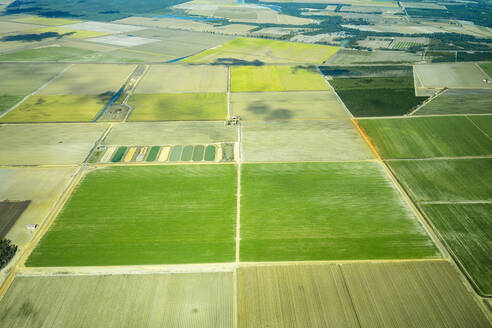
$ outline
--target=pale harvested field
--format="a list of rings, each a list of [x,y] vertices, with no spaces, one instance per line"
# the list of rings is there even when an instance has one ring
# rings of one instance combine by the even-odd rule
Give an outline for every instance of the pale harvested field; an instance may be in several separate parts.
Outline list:
[[[238,305],[239,327],[268,327],[272,328],[309,327],[358,327],[357,318],[352,306],[349,294],[344,284],[338,265],[287,265],[285,266],[262,266],[240,267],[238,271]]]
[[[0,165],[28,165],[51,164],[74,164],[81,163],[86,157],[93,146],[95,141],[101,136],[107,125],[103,124],[20,124],[16,125],[0,125],[0,154]]]
[[[31,200],[31,202],[12,228],[6,236],[9,239],[22,248],[26,247],[33,236],[33,232],[27,230],[26,224],[41,224],[65,188],[67,187],[71,177],[76,171],[76,167],[65,167],[63,168],[8,168],[0,169],[0,200]]]
[[[2,77],[0,80],[0,94],[23,95],[27,94],[35,90],[48,81],[68,66],[65,64],[59,64],[23,63],[19,64],[7,63],[0,63],[0,76]]]
[[[88,39],[87,41],[123,47],[132,47],[146,44],[154,42],[158,42],[160,40],[154,39],[137,37],[119,34],[115,34],[117,35],[112,35],[104,36]]]
[[[102,22],[88,21],[79,23],[64,25],[61,27],[78,30],[83,30],[97,32],[113,34],[114,33],[122,33],[138,31],[146,28],[144,27],[137,26],[118,24],[108,23]]]
[[[405,63],[411,63],[421,61],[421,55],[403,52],[387,51],[361,51],[345,49],[341,49],[327,60],[323,64],[332,65],[338,65],[340,66],[356,64],[375,64],[380,63],[384,64]]]
[[[445,63],[441,64],[416,65],[414,71],[417,77],[422,83],[424,88],[441,88],[445,87],[452,88],[475,89],[492,89],[492,84],[483,82],[484,79],[488,79],[488,76],[481,71],[474,63]]]
[[[243,122],[242,130],[243,134],[242,143],[244,160],[248,162],[255,162],[310,161],[366,160],[375,157],[350,120],[341,120],[315,121],[297,121]]]
[[[223,122],[162,122],[150,123],[127,123],[114,126],[109,134],[102,143],[109,145],[146,145],[201,144],[223,142],[235,142],[237,139],[237,131],[235,127],[225,127]]]
[[[442,261],[433,261],[431,262],[392,263],[358,263],[344,264],[341,268],[355,307],[361,327],[491,327],[470,293],[466,290],[457,272],[449,263]]]
[[[224,273],[195,273],[132,275],[63,276],[53,277],[17,277],[0,303],[0,315],[4,327],[51,327],[55,328],[78,327],[104,327],[108,328],[141,327],[209,327],[213,328],[233,326],[233,288],[232,273]]]
[[[240,115],[243,120],[257,120],[261,121],[282,120],[300,120],[346,118],[349,116],[332,91],[309,92],[273,92],[251,93],[231,93],[231,110],[233,115]]]
[[[108,92],[115,92],[119,90],[136,67],[135,65],[92,64],[75,64],[58,78],[41,90],[38,94],[47,95],[57,95],[74,94],[81,95],[85,94],[92,95],[96,95]]]
[[[0,21],[0,29],[1,33],[5,33],[18,32],[22,31],[31,30],[40,27],[39,25],[28,24],[24,24],[13,22],[4,21]]]
[[[152,65],[147,72],[138,85],[135,91],[136,94],[167,93],[196,92],[227,92],[227,68],[223,66],[213,66],[201,65],[197,66],[175,65]]]

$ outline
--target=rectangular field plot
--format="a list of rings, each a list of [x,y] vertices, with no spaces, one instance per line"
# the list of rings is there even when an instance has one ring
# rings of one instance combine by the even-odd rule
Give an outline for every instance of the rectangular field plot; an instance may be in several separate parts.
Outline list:
[[[349,65],[372,64],[384,64],[388,65],[393,63],[397,64],[418,62],[422,60],[421,55],[422,54],[416,53],[389,51],[363,51],[347,49],[341,49],[327,60],[324,64],[329,65],[336,65],[340,66]]]
[[[44,62],[51,62],[55,61],[59,62],[68,61],[90,61],[90,57],[97,53],[93,51],[65,46],[46,46],[46,47],[23,50],[8,53],[0,54],[0,61],[11,61]]]
[[[237,142],[237,128],[225,126],[223,122],[165,122],[143,123],[136,122],[134,123],[127,123],[114,126],[103,142],[106,145],[149,145],[196,144],[226,142]]]
[[[88,41],[99,43],[123,47],[130,47],[142,45],[154,42],[159,42],[159,40],[155,39],[144,38],[125,35],[117,34],[115,35],[108,35],[89,39]]]
[[[436,228],[448,246],[471,277],[482,294],[492,295],[492,260],[490,256],[492,249],[492,241],[490,237],[490,231],[492,231],[492,222],[489,217],[492,212],[492,203],[477,204],[436,204],[420,205],[426,216]]]
[[[241,227],[240,259],[247,262],[266,261],[336,260],[369,259],[431,258],[440,255],[416,217],[387,176],[380,164],[374,162],[358,163],[346,163],[249,164],[243,164],[242,169]]]
[[[238,271],[238,327],[243,328],[269,327],[274,328],[297,327],[358,327],[356,314],[353,310],[350,297],[344,285],[343,278],[337,265],[284,265],[280,266],[262,266],[240,267]]]
[[[385,119],[372,119],[358,120],[359,124],[369,136],[382,156],[389,159],[406,158],[456,157],[461,156],[469,156],[488,155],[492,154],[492,141],[477,128],[465,117],[450,117],[424,117]]]
[[[19,64],[7,63],[0,63],[0,76],[3,76],[0,80],[0,95],[22,95],[24,96],[34,91],[52,78],[58,73],[62,71],[67,65],[65,64],[46,64],[38,63],[34,64],[26,63]]]
[[[226,93],[185,93],[181,94],[134,94],[128,103],[135,107],[130,116],[130,121],[157,121],[200,120],[225,120],[227,116],[227,98]]]
[[[26,228],[26,224],[41,224],[44,220],[64,190],[68,185],[72,176],[76,172],[76,167],[65,167],[63,168],[6,168],[0,169],[0,200],[26,200],[30,202],[8,231],[6,237],[11,240],[23,250],[32,239],[33,233]]]
[[[241,127],[243,136],[242,141],[243,159],[248,162],[272,162],[295,161],[328,161],[351,160],[363,160],[375,158],[373,154],[350,120],[341,120],[313,121],[292,121],[244,122]]]
[[[52,164],[78,164],[85,160],[97,139],[101,137],[107,125],[103,124],[39,124],[35,125],[29,124],[17,124],[15,125],[0,125],[0,154],[0,165],[29,165]]]
[[[477,116],[469,117],[478,127],[481,131],[482,131],[490,138],[492,138],[492,115],[485,115],[483,116]]]
[[[84,94],[91,95],[97,95],[114,92],[118,91],[136,67],[135,65],[92,64],[76,64],[67,70],[64,74],[41,90],[38,94],[45,95],[60,95],[71,94],[80,95]]]
[[[242,64],[281,63],[322,63],[335,53],[339,48],[337,47],[281,41],[240,37],[214,48],[206,50],[198,54],[184,60],[182,62],[197,63],[219,63]]]
[[[5,236],[10,230],[17,220],[22,214],[30,203],[30,200],[24,201],[11,201],[5,200],[7,201],[0,201],[0,238],[4,238]]]
[[[215,66],[199,65],[195,66],[177,65],[152,65],[139,83],[135,91],[136,94],[167,93],[194,92],[227,92],[227,68],[222,66]]]
[[[414,114],[417,115],[425,115],[448,114],[483,114],[492,113],[492,90],[450,90],[434,99]]]
[[[105,106],[111,97],[103,96],[77,95],[47,95],[43,96],[33,95],[1,119],[0,122],[62,122],[91,121],[95,119],[97,115]]]
[[[442,160],[433,160],[389,161],[388,163],[402,184],[415,201],[419,202],[432,201],[460,201],[483,200],[492,200],[492,158],[486,158],[482,159],[464,159]]]
[[[234,261],[235,246],[236,194],[236,167],[232,165],[193,165],[173,166],[121,167],[109,167],[88,173],[49,230],[27,261],[27,266],[90,266],[230,262]]]
[[[232,273],[226,272],[220,273],[191,273],[169,274],[126,275],[63,276],[41,277],[17,277],[0,303],[0,317],[2,317],[3,327],[85,327],[185,327],[206,327],[213,328],[233,326],[233,286]]]
[[[234,115],[240,115],[242,120],[255,121],[290,120],[288,119],[303,120],[344,118],[349,116],[332,91],[308,91],[306,92],[284,92],[250,93],[231,93],[231,110]]]
[[[231,69],[231,91],[236,92],[280,91],[320,90],[330,90],[329,86],[322,75],[318,73],[315,67],[309,66],[233,66]]]
[[[421,82],[424,88],[441,88],[446,87],[451,88],[474,89],[492,89],[492,85],[483,82],[484,79],[488,79],[488,76],[479,69],[475,63],[445,63],[443,64],[437,64],[417,65],[414,67],[416,76]]]
[[[428,97],[416,97],[413,82],[413,77],[367,77],[363,78],[336,78],[330,81],[331,84],[347,107],[355,117],[386,116],[396,116],[403,115],[408,113],[419,104],[424,101]]]
[[[358,315],[360,327],[484,327],[489,327],[489,323],[471,294],[467,291],[454,268],[448,263],[444,261],[431,261],[427,262],[391,263],[360,263],[342,264],[341,269]]]

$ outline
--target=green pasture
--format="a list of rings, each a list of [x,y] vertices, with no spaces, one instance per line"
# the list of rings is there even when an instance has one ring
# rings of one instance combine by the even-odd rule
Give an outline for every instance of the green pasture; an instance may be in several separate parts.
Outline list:
[[[492,92],[483,92],[479,91],[469,91],[461,92],[449,91],[437,97],[416,112],[415,115],[425,115],[448,114],[483,114],[492,113]]]
[[[369,136],[382,156],[389,159],[402,158],[416,158],[449,157],[487,155],[492,154],[492,141],[488,138],[465,117],[445,116],[447,117],[425,117],[382,119],[364,119],[357,121]]]
[[[51,227],[27,261],[26,266],[85,266],[229,262],[234,261],[235,246],[236,192],[236,167],[232,165],[193,165],[173,166],[121,167],[109,167],[93,171],[87,174]]]
[[[130,116],[130,121],[163,121],[167,120],[171,121],[184,120],[225,120],[227,115],[227,97],[225,93],[184,93],[180,94],[134,94],[128,103],[136,108]]]
[[[340,163],[246,164],[242,165],[241,214],[241,238],[240,257],[242,261],[289,261],[312,260],[392,259],[432,258],[440,255],[414,214],[402,198],[380,164],[373,162]]]

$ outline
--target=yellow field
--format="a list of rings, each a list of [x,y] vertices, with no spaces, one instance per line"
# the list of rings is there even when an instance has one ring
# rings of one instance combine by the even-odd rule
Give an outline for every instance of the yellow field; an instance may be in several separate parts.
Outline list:
[[[29,33],[38,34],[53,32],[53,33],[57,33],[65,37],[67,37],[77,39],[83,39],[97,37],[107,35],[107,33],[89,31],[77,30],[70,29],[59,27],[44,27],[42,28],[36,29],[29,31]]]
[[[209,49],[186,59],[182,62],[197,63],[222,63],[245,64],[253,64],[260,65],[264,63],[321,63],[325,61],[336,52],[340,48],[331,46],[309,44],[263,39],[248,38],[240,37],[215,48]]]
[[[329,86],[324,79],[324,77],[316,71],[316,68],[308,66],[233,66],[231,72],[231,90],[234,92],[271,91],[299,91],[304,90],[308,91],[321,90],[330,90]]]
[[[50,18],[34,16],[29,16],[31,17],[27,17],[16,19],[14,21],[23,23],[40,24],[38,25],[56,26],[70,24],[81,22],[82,21],[76,20],[65,19],[57,18]]]

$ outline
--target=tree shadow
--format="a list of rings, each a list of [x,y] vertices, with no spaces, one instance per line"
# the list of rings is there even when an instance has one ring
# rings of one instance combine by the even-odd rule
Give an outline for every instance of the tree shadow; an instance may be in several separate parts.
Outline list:
[[[263,66],[265,62],[258,60],[248,61],[246,60],[242,60],[234,58],[218,58],[212,63],[210,64],[215,65],[231,65],[252,66]]]
[[[32,42],[41,41],[47,39],[55,38],[60,39],[60,38],[74,34],[76,32],[70,32],[62,34],[60,34],[56,32],[45,32],[43,33],[24,34],[16,35],[11,35],[3,37],[0,41],[7,42],[11,41],[26,42]]]

